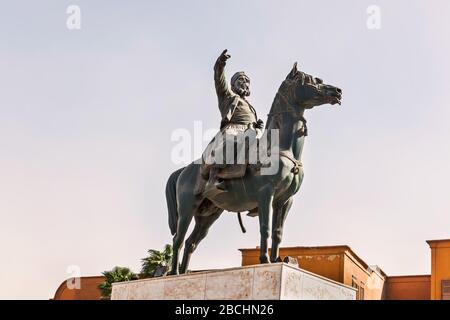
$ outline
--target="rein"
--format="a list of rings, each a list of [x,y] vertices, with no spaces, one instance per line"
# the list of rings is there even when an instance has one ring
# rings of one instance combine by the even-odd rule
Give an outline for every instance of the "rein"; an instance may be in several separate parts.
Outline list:
[[[297,116],[295,120],[300,120],[303,124],[302,136],[306,136],[308,135],[307,122],[303,115],[298,115],[298,113],[297,111],[282,111],[280,112],[269,112],[271,113],[267,114],[268,118],[275,115],[284,114],[294,113],[297,114]]]
[[[268,118],[268,119],[272,116],[280,115],[285,114],[295,114],[296,116],[295,120],[300,121],[302,122],[303,126],[303,127],[300,133],[301,136],[307,136],[308,134],[307,129],[306,120],[302,114],[300,116],[298,111],[292,110],[294,111],[285,111],[271,112],[267,114]],[[279,155],[284,157],[290,160],[294,165],[294,166],[291,171],[294,175],[298,174],[299,173],[301,168],[302,168],[302,163],[293,156],[291,152],[283,150],[279,152]],[[281,98],[284,99],[286,104],[290,105],[289,101],[283,94],[279,93],[276,94]]]
[[[301,162],[293,157],[292,153],[283,150],[279,152],[279,155],[284,157],[288,159],[292,162],[293,162],[294,166],[291,170],[291,171],[294,175],[298,174],[300,170],[303,166]]]
[[[307,128],[307,122],[303,115],[299,115],[298,113],[299,112],[294,110],[292,111],[286,111],[270,112],[267,114],[268,118],[268,120],[271,116],[283,114],[296,114],[296,116],[295,120],[299,120],[303,123],[303,127],[304,129],[302,131],[303,136],[307,136],[308,135]],[[284,100],[287,105],[291,105],[289,102],[288,98],[279,92],[278,91],[277,96],[278,96]]]

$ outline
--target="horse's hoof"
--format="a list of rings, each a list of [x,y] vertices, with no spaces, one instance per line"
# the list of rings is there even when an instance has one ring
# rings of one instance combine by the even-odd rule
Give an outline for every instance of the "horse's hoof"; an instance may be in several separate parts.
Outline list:
[[[260,263],[263,264],[269,263],[269,260],[267,256],[263,256],[265,257],[260,257]]]
[[[277,258],[273,259],[271,259],[271,263],[277,263],[282,262],[282,259],[278,256]]]

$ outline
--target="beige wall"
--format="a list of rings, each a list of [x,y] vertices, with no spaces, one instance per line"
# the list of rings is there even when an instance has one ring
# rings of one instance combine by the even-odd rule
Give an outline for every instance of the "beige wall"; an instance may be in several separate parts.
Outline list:
[[[359,299],[364,300],[380,300],[383,298],[383,294],[385,279],[386,278],[375,271],[368,270],[367,266],[362,264],[357,260],[349,253],[346,253],[344,260],[344,278],[343,283],[352,286],[357,285],[359,289]]]

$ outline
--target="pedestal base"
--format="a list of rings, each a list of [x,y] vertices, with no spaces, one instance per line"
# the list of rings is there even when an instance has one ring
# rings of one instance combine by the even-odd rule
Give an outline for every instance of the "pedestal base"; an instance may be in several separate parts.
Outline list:
[[[218,270],[213,270],[202,272],[156,278],[152,278],[113,284],[111,300],[117,300],[243,300],[339,300],[356,300],[356,289],[336,282],[284,263],[273,263]]]

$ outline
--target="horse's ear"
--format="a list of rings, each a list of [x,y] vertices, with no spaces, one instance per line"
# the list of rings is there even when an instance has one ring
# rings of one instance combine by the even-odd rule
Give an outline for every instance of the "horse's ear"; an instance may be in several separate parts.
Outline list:
[[[298,71],[297,66],[297,62],[295,62],[292,69],[288,75],[287,75],[286,79],[292,79],[297,75]]]

